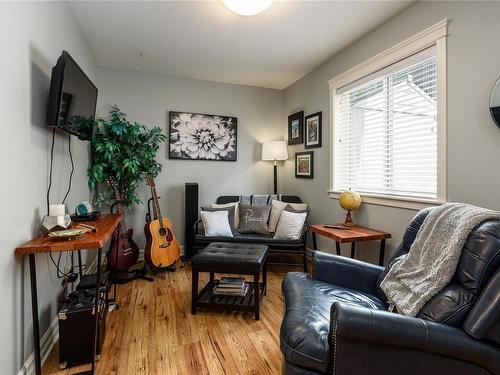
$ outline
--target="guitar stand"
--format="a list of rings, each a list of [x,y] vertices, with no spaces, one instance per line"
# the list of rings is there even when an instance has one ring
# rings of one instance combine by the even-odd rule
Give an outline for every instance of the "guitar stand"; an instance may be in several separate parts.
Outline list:
[[[147,268],[145,264],[141,269],[128,271],[124,271],[112,270],[112,282],[116,287],[116,284],[125,284],[129,282],[137,279],[141,279],[145,280],[149,282],[153,282],[155,280],[147,275]]]

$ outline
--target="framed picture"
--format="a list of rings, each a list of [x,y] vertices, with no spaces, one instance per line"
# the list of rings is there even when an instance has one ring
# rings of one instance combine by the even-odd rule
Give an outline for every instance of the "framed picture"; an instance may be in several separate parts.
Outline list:
[[[295,178],[308,178],[313,179],[314,163],[314,155],[313,151],[307,151],[305,152],[299,152],[295,153]]]
[[[169,111],[169,159],[198,160],[237,161],[237,118],[233,117],[195,113]]]
[[[305,112],[301,111],[288,116],[288,145],[292,145],[299,144],[303,143],[303,123],[304,113]]]
[[[318,112],[313,114],[312,114],[305,117],[305,149],[313,148],[322,147],[322,112]]]

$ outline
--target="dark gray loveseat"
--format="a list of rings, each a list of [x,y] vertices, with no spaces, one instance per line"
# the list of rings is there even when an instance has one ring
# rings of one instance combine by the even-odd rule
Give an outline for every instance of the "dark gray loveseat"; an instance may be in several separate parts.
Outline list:
[[[288,266],[295,266],[299,263],[293,262],[294,258],[301,257],[301,264],[306,271],[306,254],[305,250],[306,232],[306,225],[304,228],[302,237],[297,240],[274,240],[273,234],[269,235],[253,234],[239,234],[232,237],[211,237],[205,236],[202,222],[199,220],[195,223],[194,234],[195,232],[194,247],[196,251],[204,248],[209,244],[213,242],[242,243],[261,244],[269,246],[268,264]],[[223,204],[241,201],[248,204],[271,204],[271,199],[277,199],[287,203],[302,203],[302,200],[297,196],[290,195],[266,196],[261,195],[257,196],[250,195],[244,196],[237,196],[227,195],[225,196],[219,196],[216,201],[217,204]]]

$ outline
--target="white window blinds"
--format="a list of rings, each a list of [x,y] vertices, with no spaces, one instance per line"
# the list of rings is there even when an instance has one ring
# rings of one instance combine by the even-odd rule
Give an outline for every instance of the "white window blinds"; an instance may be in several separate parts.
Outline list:
[[[335,190],[339,191],[351,189],[359,192],[388,196],[427,199],[437,199],[437,136],[436,53],[433,47],[398,62],[336,91],[335,102],[335,167],[334,172]]]

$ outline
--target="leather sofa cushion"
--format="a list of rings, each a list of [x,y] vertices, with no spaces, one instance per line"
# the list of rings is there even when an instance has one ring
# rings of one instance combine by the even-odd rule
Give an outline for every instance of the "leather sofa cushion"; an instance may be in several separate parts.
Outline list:
[[[424,306],[417,316],[420,318],[456,327],[461,327],[465,320],[476,299],[475,295],[460,285],[450,283],[429,301]]]
[[[330,312],[331,305],[336,301],[379,310],[385,310],[386,306],[378,297],[342,287],[312,279],[309,275],[297,272],[290,272],[285,275],[282,285],[285,305],[285,314],[282,322],[280,336],[280,344],[286,360],[295,365],[307,369],[323,372],[327,370],[330,354],[329,350]]]
[[[233,237],[208,237],[198,233],[195,237],[195,241],[198,243],[225,242],[226,243],[252,243],[257,244],[266,245],[270,247],[282,247],[292,249],[303,249],[304,243],[302,239],[294,240],[279,240],[275,239],[271,236],[262,235],[256,234],[251,234],[237,235]]]

